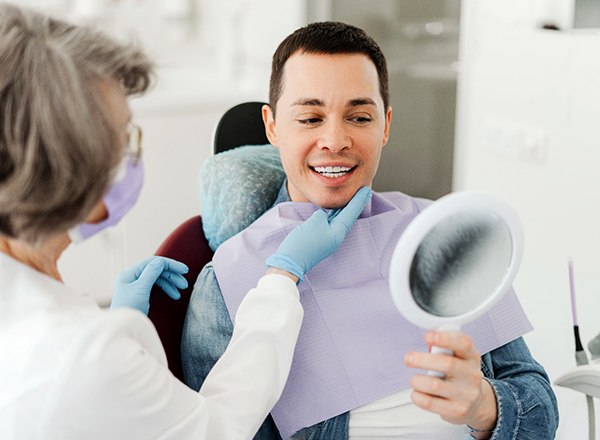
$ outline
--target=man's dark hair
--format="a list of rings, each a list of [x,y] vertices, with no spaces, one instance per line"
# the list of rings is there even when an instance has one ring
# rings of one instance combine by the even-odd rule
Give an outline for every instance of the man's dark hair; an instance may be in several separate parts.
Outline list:
[[[283,87],[283,73],[285,64],[290,57],[296,53],[329,55],[338,54],[364,54],[373,62],[376,68],[378,75],[380,93],[384,104],[384,112],[389,107],[388,71],[385,57],[377,43],[360,28],[345,23],[328,21],[312,23],[295,31],[283,40],[273,55],[269,94],[269,103],[274,116],[276,109],[276,105],[281,95]]]

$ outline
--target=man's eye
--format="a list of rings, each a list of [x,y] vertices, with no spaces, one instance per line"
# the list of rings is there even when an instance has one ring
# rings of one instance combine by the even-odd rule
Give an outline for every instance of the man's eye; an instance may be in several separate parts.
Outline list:
[[[365,116],[354,116],[356,117],[351,117],[350,120],[351,121],[358,124],[366,124],[372,121],[372,118]]]
[[[299,123],[305,125],[315,125],[321,122],[323,120],[320,118],[304,118],[298,120]]]

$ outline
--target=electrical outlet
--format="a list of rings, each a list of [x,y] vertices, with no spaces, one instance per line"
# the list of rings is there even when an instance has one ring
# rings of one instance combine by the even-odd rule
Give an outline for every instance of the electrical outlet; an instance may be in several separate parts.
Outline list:
[[[546,130],[538,127],[522,125],[511,121],[494,120],[488,120],[485,124],[485,137],[487,149],[503,156],[510,157],[519,160],[534,162],[541,162],[545,161],[547,153],[547,135]]]
[[[521,131],[519,149],[519,154],[522,159],[538,162],[543,162],[546,158],[547,140],[546,132],[544,129],[531,127],[523,127]]]

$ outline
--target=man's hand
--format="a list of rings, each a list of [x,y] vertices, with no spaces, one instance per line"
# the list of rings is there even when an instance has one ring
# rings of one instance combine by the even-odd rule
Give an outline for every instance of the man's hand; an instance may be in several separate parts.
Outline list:
[[[477,438],[489,438],[496,424],[497,414],[497,405],[494,391],[491,386],[483,377],[481,370],[481,358],[469,336],[460,332],[439,332],[426,333],[425,340],[429,346],[436,346],[452,350],[454,355],[413,352],[407,353],[403,361],[408,367],[438,371],[444,374],[445,378],[419,374],[415,375],[410,382],[413,388],[412,399],[416,405],[426,410],[439,414],[445,420],[454,424],[464,424],[481,431],[476,433]]]
[[[184,289],[188,287],[187,281],[182,275],[188,272],[188,267],[184,264],[169,258],[154,256],[146,259],[132,267],[124,270],[118,276],[115,285],[111,308],[122,307],[134,308],[147,315],[149,310],[149,300],[152,287],[156,284],[170,297],[177,301],[180,297],[179,289]]]
[[[318,210],[307,220],[293,229],[283,241],[276,252],[266,260],[267,266],[278,268],[286,271],[296,276],[301,281],[306,273],[315,265],[335,252],[339,247],[347,234],[364,208],[371,195],[371,189],[363,186],[343,209],[331,210],[328,214],[323,210]]]

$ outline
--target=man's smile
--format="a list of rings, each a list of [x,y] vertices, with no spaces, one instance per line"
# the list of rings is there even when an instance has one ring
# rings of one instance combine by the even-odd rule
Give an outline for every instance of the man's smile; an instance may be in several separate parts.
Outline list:
[[[344,176],[353,171],[356,167],[343,166],[339,166],[310,166],[311,170],[325,177],[330,178],[339,178]]]

